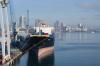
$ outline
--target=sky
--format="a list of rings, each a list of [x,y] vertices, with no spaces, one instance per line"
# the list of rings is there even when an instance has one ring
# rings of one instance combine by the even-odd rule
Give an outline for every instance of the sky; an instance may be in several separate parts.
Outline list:
[[[14,0],[14,10],[17,18],[22,15],[26,15],[27,10],[31,11],[30,12],[30,19],[31,23],[35,21],[35,19],[40,19],[48,21],[48,22],[53,24],[55,22],[58,20],[66,24],[76,24],[80,23],[84,24],[91,25],[99,26],[100,24],[100,0]]]

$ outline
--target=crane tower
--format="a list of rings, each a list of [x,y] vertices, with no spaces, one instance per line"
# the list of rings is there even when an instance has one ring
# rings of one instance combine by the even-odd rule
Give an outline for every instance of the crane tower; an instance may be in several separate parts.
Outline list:
[[[1,12],[1,17],[2,15],[1,21],[2,19],[1,24],[1,34],[2,32],[1,39],[2,53],[2,63],[6,63],[4,62],[10,59],[10,41],[11,43],[10,35],[9,22],[8,16],[8,12],[7,7],[9,2],[7,1],[9,0],[0,0],[0,4],[1,8],[0,6],[1,10],[0,8]]]

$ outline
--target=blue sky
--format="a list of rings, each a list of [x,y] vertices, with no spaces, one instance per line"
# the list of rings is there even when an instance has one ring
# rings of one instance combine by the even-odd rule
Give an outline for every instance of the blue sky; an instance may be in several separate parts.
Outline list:
[[[100,24],[100,0],[14,0],[14,5],[15,11],[17,18],[22,15],[26,15],[26,12],[28,8],[30,11],[30,20],[31,22],[38,18],[41,19],[48,21],[49,23],[53,23],[57,20],[58,20],[67,24],[76,24],[81,23],[91,25],[99,26]]]

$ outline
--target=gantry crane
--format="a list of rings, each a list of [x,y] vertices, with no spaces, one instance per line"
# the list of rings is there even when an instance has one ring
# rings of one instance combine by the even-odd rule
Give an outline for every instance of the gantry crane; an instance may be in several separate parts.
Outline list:
[[[1,28],[2,32],[1,30],[2,34],[1,39],[2,53],[2,63],[6,63],[4,62],[10,59],[10,41],[11,43],[10,35],[9,22],[8,15],[8,11],[7,7],[8,9],[8,4],[9,4],[8,0],[0,0],[1,8],[1,17],[2,15],[1,20],[2,20],[1,23]]]

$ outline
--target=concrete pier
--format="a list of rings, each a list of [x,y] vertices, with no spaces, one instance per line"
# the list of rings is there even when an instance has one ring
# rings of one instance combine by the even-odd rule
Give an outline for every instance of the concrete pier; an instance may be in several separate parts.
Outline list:
[[[0,66],[7,66],[12,64],[15,60],[21,56],[22,56],[22,52],[21,52],[17,49],[11,49],[11,52],[10,56],[11,54],[11,59],[6,61],[5,62],[0,64]],[[3,60],[1,59],[0,59],[1,61]]]

